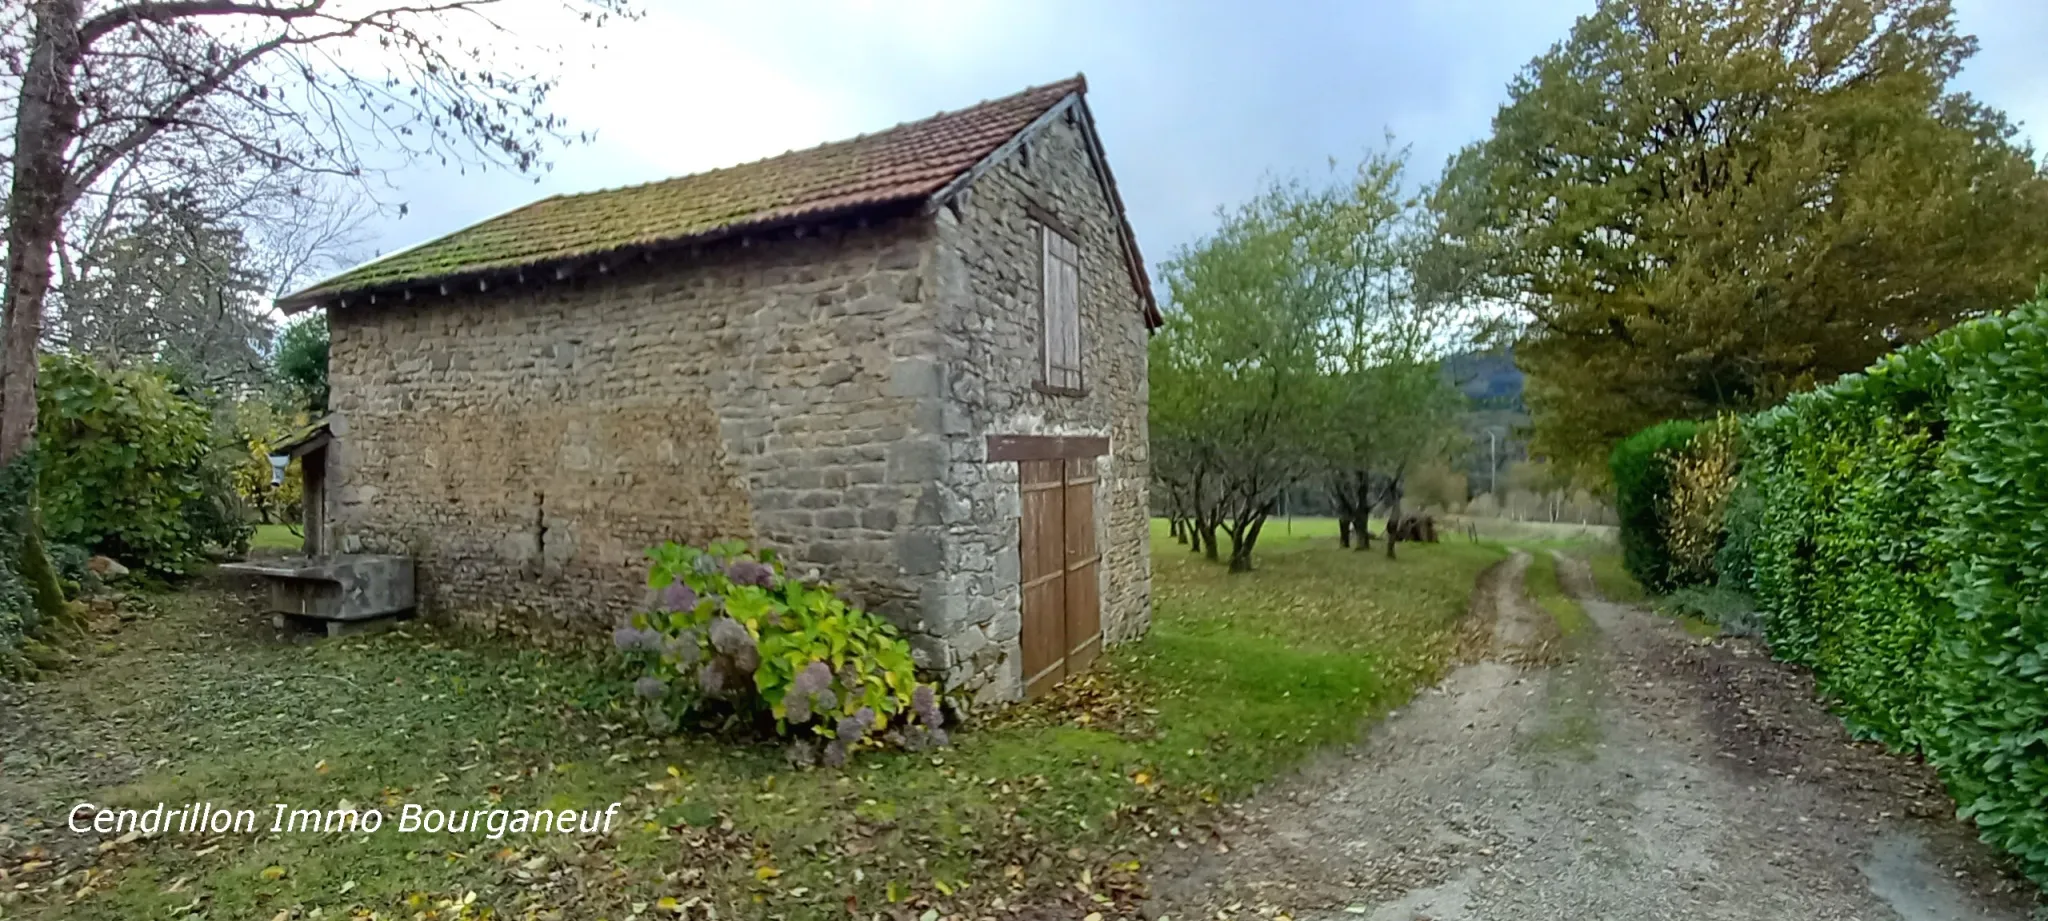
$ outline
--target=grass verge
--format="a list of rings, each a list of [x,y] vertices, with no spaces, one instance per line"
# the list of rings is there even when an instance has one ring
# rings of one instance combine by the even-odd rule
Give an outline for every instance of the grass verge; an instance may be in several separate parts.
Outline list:
[[[1591,761],[1602,735],[1597,709],[1607,690],[1597,663],[1589,660],[1600,654],[1597,634],[1598,628],[1577,601],[1561,588],[1557,559],[1551,552],[1538,550],[1524,574],[1524,589],[1531,602],[1550,616],[1558,626],[1560,662],[1544,684],[1544,717],[1535,731],[1519,740],[1524,750]]]
[[[237,596],[212,588],[156,597],[155,611],[107,638],[100,658],[33,688],[12,728],[0,727],[0,818],[1,871],[0,916],[12,918],[497,918],[842,917],[905,909],[918,918],[983,913],[1009,903],[1066,903],[1056,914],[1127,911],[1144,862],[1161,847],[1202,845],[1213,804],[1243,795],[1320,747],[1354,740],[1365,716],[1400,703],[1444,664],[1475,575],[1501,555],[1489,544],[1406,545],[1397,560],[1341,550],[1327,537],[1269,535],[1256,572],[1232,577],[1156,533],[1153,629],[1050,698],[1008,710],[935,754],[865,754],[845,771],[790,771],[776,747],[643,735],[622,703],[625,678],[600,659],[527,650],[420,626],[340,642],[277,634]],[[78,801],[140,808],[197,801],[258,812],[267,831],[118,840],[64,831],[65,812]],[[397,819],[406,803],[437,809],[600,809],[620,801],[624,821],[611,835],[397,833]],[[387,822],[376,834],[268,833],[273,803],[299,809],[380,808]]]
[[[280,550],[295,553],[302,549],[304,542],[303,535],[293,532],[292,526],[281,524],[258,524],[251,538],[250,547],[256,549]]]
[[[1626,570],[1620,548],[1609,545],[1584,554],[1591,570],[1596,588],[1605,599],[1613,603],[1641,605],[1649,601],[1649,595]]]
[[[1549,552],[1535,552],[1524,577],[1525,591],[1533,602],[1553,619],[1568,648],[1575,646],[1572,639],[1595,629],[1594,625],[1581,606],[1562,589],[1557,570],[1557,560]]]

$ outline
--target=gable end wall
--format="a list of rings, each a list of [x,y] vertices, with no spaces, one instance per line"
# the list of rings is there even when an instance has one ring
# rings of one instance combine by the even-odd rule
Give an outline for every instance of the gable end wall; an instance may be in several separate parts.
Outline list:
[[[1105,641],[1113,643],[1142,635],[1150,616],[1146,331],[1141,304],[1128,270],[1116,210],[1098,176],[1080,124],[1063,116],[1046,125],[1018,152],[994,164],[937,216],[938,248],[935,267],[947,401],[943,427],[947,467],[942,482],[946,567],[923,599],[920,630],[953,682],[990,701],[1022,694],[1018,464],[986,461],[987,435],[1108,435],[1112,453],[1099,460],[1096,502],[1097,543],[1103,554],[1100,593]],[[1084,396],[1052,395],[1034,388],[1042,377],[1040,224],[1028,210],[1045,210],[1078,238],[1081,260]]]

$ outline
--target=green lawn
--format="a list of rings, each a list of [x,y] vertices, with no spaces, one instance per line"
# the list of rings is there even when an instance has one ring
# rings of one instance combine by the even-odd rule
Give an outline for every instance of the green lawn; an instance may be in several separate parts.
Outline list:
[[[260,524],[256,528],[250,543],[251,549],[280,550],[290,552],[298,552],[303,546],[303,536],[293,531],[291,526],[283,524]]]
[[[86,870],[61,860],[25,870],[11,863],[0,918],[474,918],[555,918],[700,917],[708,904],[724,917],[836,918],[896,908],[986,914],[1000,901],[1069,902],[1055,914],[1125,909],[1145,861],[1178,838],[1202,847],[1201,821],[1217,802],[1241,796],[1318,748],[1355,739],[1366,716],[1397,704],[1444,666],[1475,574],[1503,555],[1493,544],[1403,545],[1399,559],[1337,549],[1333,537],[1300,520],[1295,536],[1269,528],[1254,573],[1232,576],[1155,532],[1154,622],[1146,639],[1118,648],[1095,673],[957,735],[955,747],[930,754],[864,754],[847,770],[790,771],[776,746],[646,737],[620,703],[625,679],[599,660],[530,651],[420,626],[360,639],[280,641],[261,619],[220,590],[196,589],[155,599],[158,614],[127,626],[94,663],[46,680],[43,706],[73,722],[87,745],[51,747],[31,813],[54,823],[76,801],[138,806],[203,800],[239,808],[333,808],[337,801],[384,808],[393,822],[404,802],[439,808],[592,807],[620,801],[629,820],[613,837],[514,835],[351,834],[171,836],[112,845]],[[132,780],[114,766],[143,766]]]

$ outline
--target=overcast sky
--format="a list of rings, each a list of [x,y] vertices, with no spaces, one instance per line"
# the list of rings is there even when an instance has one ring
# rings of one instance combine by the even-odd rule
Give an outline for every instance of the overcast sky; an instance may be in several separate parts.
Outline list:
[[[550,194],[592,190],[686,174],[852,136],[1084,72],[1101,134],[1146,258],[1153,265],[1211,228],[1217,208],[1245,200],[1269,177],[1324,174],[1331,157],[1354,162],[1389,132],[1413,149],[1414,179],[1433,180],[1455,149],[1483,135],[1513,73],[1562,37],[1592,0],[1267,0],[1257,3],[1220,0],[965,2],[961,0],[707,3],[645,0],[646,19],[596,32],[601,48],[550,25],[570,47],[553,108],[576,128],[597,131],[596,143],[563,151],[540,180],[501,173],[463,175],[422,166],[397,173],[382,198],[409,208],[373,220],[369,257],[417,243]],[[1956,0],[1961,27],[1982,42],[1960,85],[2018,120],[2037,150],[2048,140],[2048,0]]]

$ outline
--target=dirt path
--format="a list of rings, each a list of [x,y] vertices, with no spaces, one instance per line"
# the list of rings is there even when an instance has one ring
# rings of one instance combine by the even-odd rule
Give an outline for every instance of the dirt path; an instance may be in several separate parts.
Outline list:
[[[1838,919],[1924,921],[2027,918],[2029,897],[1951,816],[1953,808],[1923,766],[1850,741],[1838,722],[1813,703],[1809,681],[1743,640],[1696,641],[1666,617],[1598,599],[1585,563],[1560,557],[1560,580],[1597,626],[1567,637],[1520,590],[1529,555],[1521,553],[1484,574],[1475,592],[1473,659],[1378,727],[1355,749],[1328,757],[1240,809],[1214,851],[1162,866],[1148,914],[1184,919],[1278,916],[1385,921],[1597,919]]]

